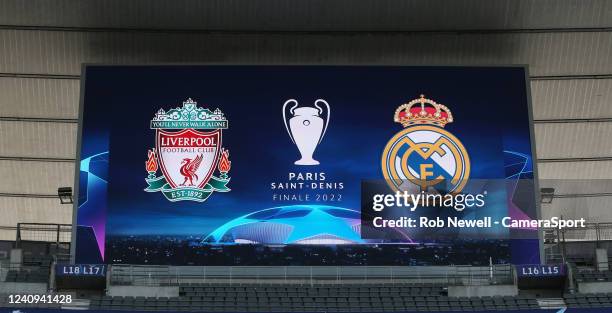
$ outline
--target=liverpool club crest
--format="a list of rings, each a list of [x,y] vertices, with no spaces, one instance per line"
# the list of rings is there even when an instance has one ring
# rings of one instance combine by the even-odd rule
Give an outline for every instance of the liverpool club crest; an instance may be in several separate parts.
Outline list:
[[[194,100],[189,99],[184,101],[182,107],[173,109],[166,112],[162,109],[157,112],[150,124],[150,128],[156,131],[156,147],[148,152],[148,159],[145,165],[149,175],[145,180],[149,185],[144,191],[151,192],[161,192],[171,202],[187,200],[202,202],[206,201],[213,192],[227,192],[231,190],[226,186],[230,179],[228,175],[231,166],[228,150],[222,148],[222,131],[228,128],[228,122],[223,113],[218,109],[211,111],[206,108],[199,108]],[[215,170],[219,172],[220,176],[215,176]],[[159,168],[161,175],[156,177]]]

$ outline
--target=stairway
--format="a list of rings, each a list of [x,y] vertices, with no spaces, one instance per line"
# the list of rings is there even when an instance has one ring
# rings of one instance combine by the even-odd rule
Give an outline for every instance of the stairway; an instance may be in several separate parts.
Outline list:
[[[567,307],[565,302],[563,298],[543,298],[541,299],[537,299],[539,305],[541,309],[560,309],[565,308]]]
[[[67,304],[62,304],[61,309],[72,310],[88,310],[89,308],[90,300],[86,299],[75,299],[73,298],[71,303]]]

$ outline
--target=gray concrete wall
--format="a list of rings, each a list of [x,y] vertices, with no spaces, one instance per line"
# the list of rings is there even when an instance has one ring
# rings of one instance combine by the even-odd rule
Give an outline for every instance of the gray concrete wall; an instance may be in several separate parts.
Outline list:
[[[609,270],[608,257],[608,253],[607,249],[603,249],[599,248],[600,249],[596,249],[596,264],[595,264],[598,271],[607,271]]]
[[[14,265],[12,266],[18,266],[22,263],[23,259],[23,251],[20,249],[11,249],[10,254],[10,263]]]
[[[0,285],[0,294],[47,294],[47,283],[34,283],[12,282],[2,282]]]
[[[448,286],[448,293],[449,297],[472,297],[495,296],[514,296],[518,295],[518,290],[517,286],[513,285],[485,285],[481,286]]]
[[[578,284],[578,292],[581,293],[608,293],[612,292],[612,282],[581,282],[579,283]]]

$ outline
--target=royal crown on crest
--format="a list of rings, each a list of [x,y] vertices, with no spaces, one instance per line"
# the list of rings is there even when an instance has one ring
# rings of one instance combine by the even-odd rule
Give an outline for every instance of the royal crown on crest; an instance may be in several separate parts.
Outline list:
[[[416,125],[430,124],[442,127],[449,123],[453,122],[453,118],[450,110],[445,106],[425,97],[422,93],[419,98],[413,100],[398,107],[394,116],[394,121],[401,124],[405,127]]]

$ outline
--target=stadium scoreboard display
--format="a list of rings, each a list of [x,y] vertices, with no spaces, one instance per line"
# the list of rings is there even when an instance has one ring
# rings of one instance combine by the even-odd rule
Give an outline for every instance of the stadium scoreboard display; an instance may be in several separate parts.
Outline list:
[[[491,67],[329,66],[240,66],[218,65],[119,66],[85,65],[83,72],[77,176],[78,183],[75,216],[76,262],[96,263],[231,265],[393,265],[488,264],[491,259],[495,263],[539,263],[538,231],[528,223],[511,222],[538,220],[527,70],[521,66]]]

